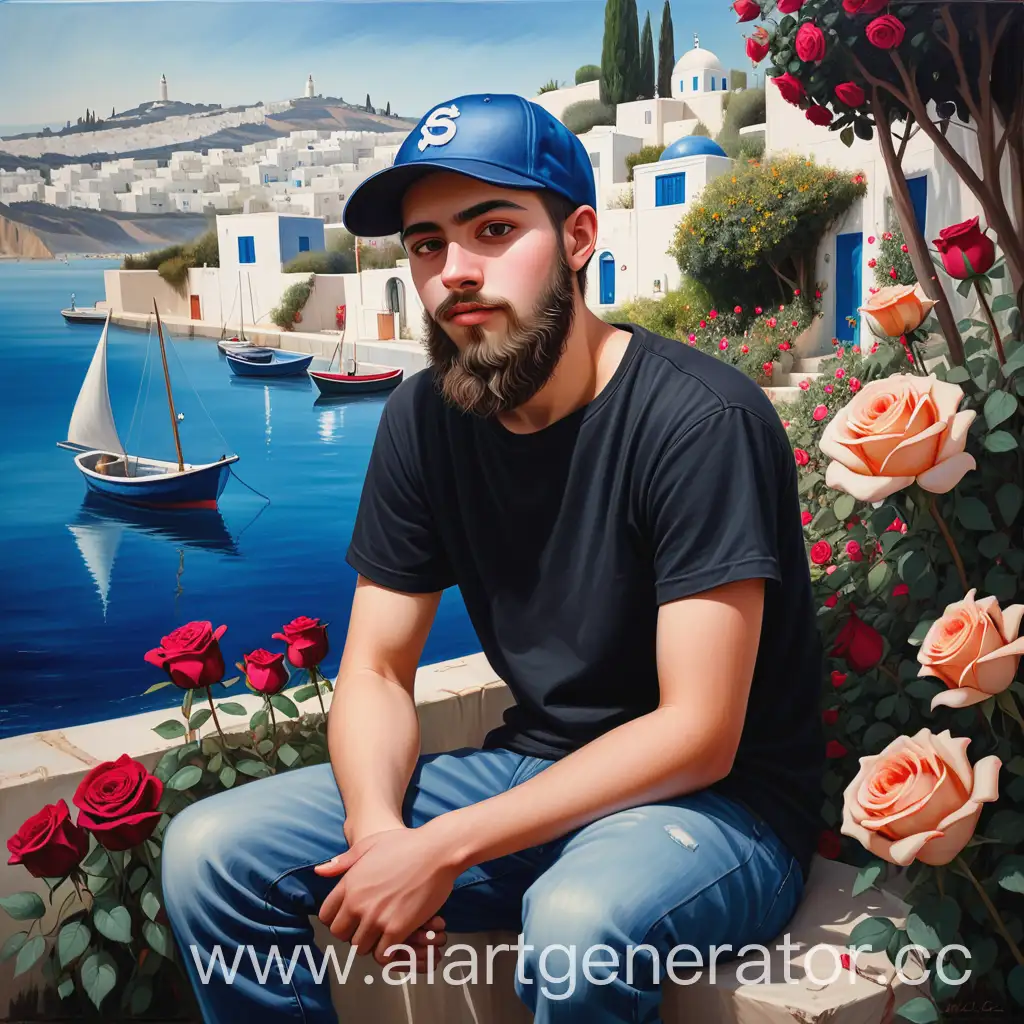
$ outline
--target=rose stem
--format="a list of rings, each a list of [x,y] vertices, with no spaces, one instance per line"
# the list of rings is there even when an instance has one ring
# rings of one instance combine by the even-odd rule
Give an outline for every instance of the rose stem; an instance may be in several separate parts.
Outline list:
[[[947,525],[940,512],[937,505],[937,499],[934,495],[929,502],[929,510],[941,533],[953,558],[965,595],[970,589],[962,559]]]
[[[325,731],[327,715],[320,688],[319,676],[320,674],[317,666],[315,664],[310,670],[312,680],[316,690],[322,713],[324,717]]]
[[[958,856],[954,860],[962,870],[963,874],[974,886],[1000,934],[1002,935],[1018,964],[1024,967],[1024,956],[1006,927],[1005,923],[983,887],[974,875],[962,857]]]
[[[1000,376],[1002,366],[1006,361],[1005,355],[1002,344],[1001,337],[995,323],[993,314],[989,304],[980,285],[979,278],[974,278],[974,286],[980,302],[993,332],[993,339],[997,354],[1000,366]]]
[[[212,716],[214,722],[221,741],[222,752],[226,755],[227,751],[226,739],[221,728],[212,697],[212,692],[210,686],[205,687]]]
[[[269,697],[266,698],[266,706],[269,713],[270,720],[273,728],[273,735],[276,742],[277,730],[276,720],[272,703]]]

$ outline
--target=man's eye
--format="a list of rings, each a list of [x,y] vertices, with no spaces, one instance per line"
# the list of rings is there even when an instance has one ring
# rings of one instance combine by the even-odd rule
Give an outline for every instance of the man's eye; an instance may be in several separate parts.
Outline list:
[[[443,244],[440,239],[428,239],[413,246],[413,251],[418,254],[425,254],[439,251]]]
[[[493,223],[485,226],[481,234],[491,232],[490,237],[503,237],[513,230],[513,225],[506,223]]]

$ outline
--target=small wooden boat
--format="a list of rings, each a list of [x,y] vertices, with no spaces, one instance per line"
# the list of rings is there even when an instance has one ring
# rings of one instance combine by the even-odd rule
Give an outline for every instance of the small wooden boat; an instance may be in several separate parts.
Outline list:
[[[227,354],[226,359],[233,373],[238,376],[249,377],[283,377],[304,374],[313,360],[313,355],[270,349],[271,359],[266,359],[259,349],[255,358],[251,358],[252,352],[241,351]]]
[[[388,391],[397,386],[403,379],[404,372],[400,367],[375,374],[351,374],[323,371],[307,371],[323,397],[331,397]]]
[[[57,445],[76,452],[75,462],[89,490],[112,500],[139,507],[159,509],[215,509],[230,475],[230,466],[240,457],[230,454],[211,464],[189,464],[184,462],[170,382],[161,322],[154,301],[154,308],[167,396],[177,456],[177,463],[127,454],[119,438],[110,401],[107,378],[107,345],[109,313],[74,408],[68,430],[68,440]]]
[[[67,323],[83,324],[88,323],[105,323],[109,310],[95,307],[77,307],[73,306],[61,310],[62,315]]]
[[[241,350],[247,350],[258,347],[253,342],[247,341],[239,341],[237,336],[230,339],[223,339],[217,342],[217,347],[222,354],[232,353]]]

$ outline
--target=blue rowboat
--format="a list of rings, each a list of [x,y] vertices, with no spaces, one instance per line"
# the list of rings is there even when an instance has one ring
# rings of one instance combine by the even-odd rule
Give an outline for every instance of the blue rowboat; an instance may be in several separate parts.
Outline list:
[[[272,350],[272,357],[268,361],[262,352],[256,352],[257,359],[246,358],[250,354],[243,351],[231,352],[226,353],[226,359],[233,373],[242,377],[280,377],[304,374],[314,358],[312,354],[305,354]]]

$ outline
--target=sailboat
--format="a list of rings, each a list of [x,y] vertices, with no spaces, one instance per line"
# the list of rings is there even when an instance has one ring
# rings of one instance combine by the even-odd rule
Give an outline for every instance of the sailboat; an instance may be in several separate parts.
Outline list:
[[[109,313],[71,416],[67,440],[57,445],[77,453],[74,461],[89,490],[113,500],[138,507],[165,509],[215,509],[229,477],[231,464],[238,461],[239,455],[226,455],[216,462],[207,464],[188,464],[184,462],[173,399],[161,321],[154,300],[154,309],[168,403],[177,457],[176,463],[126,453],[118,434],[110,401],[107,376],[107,341],[110,318]]]

